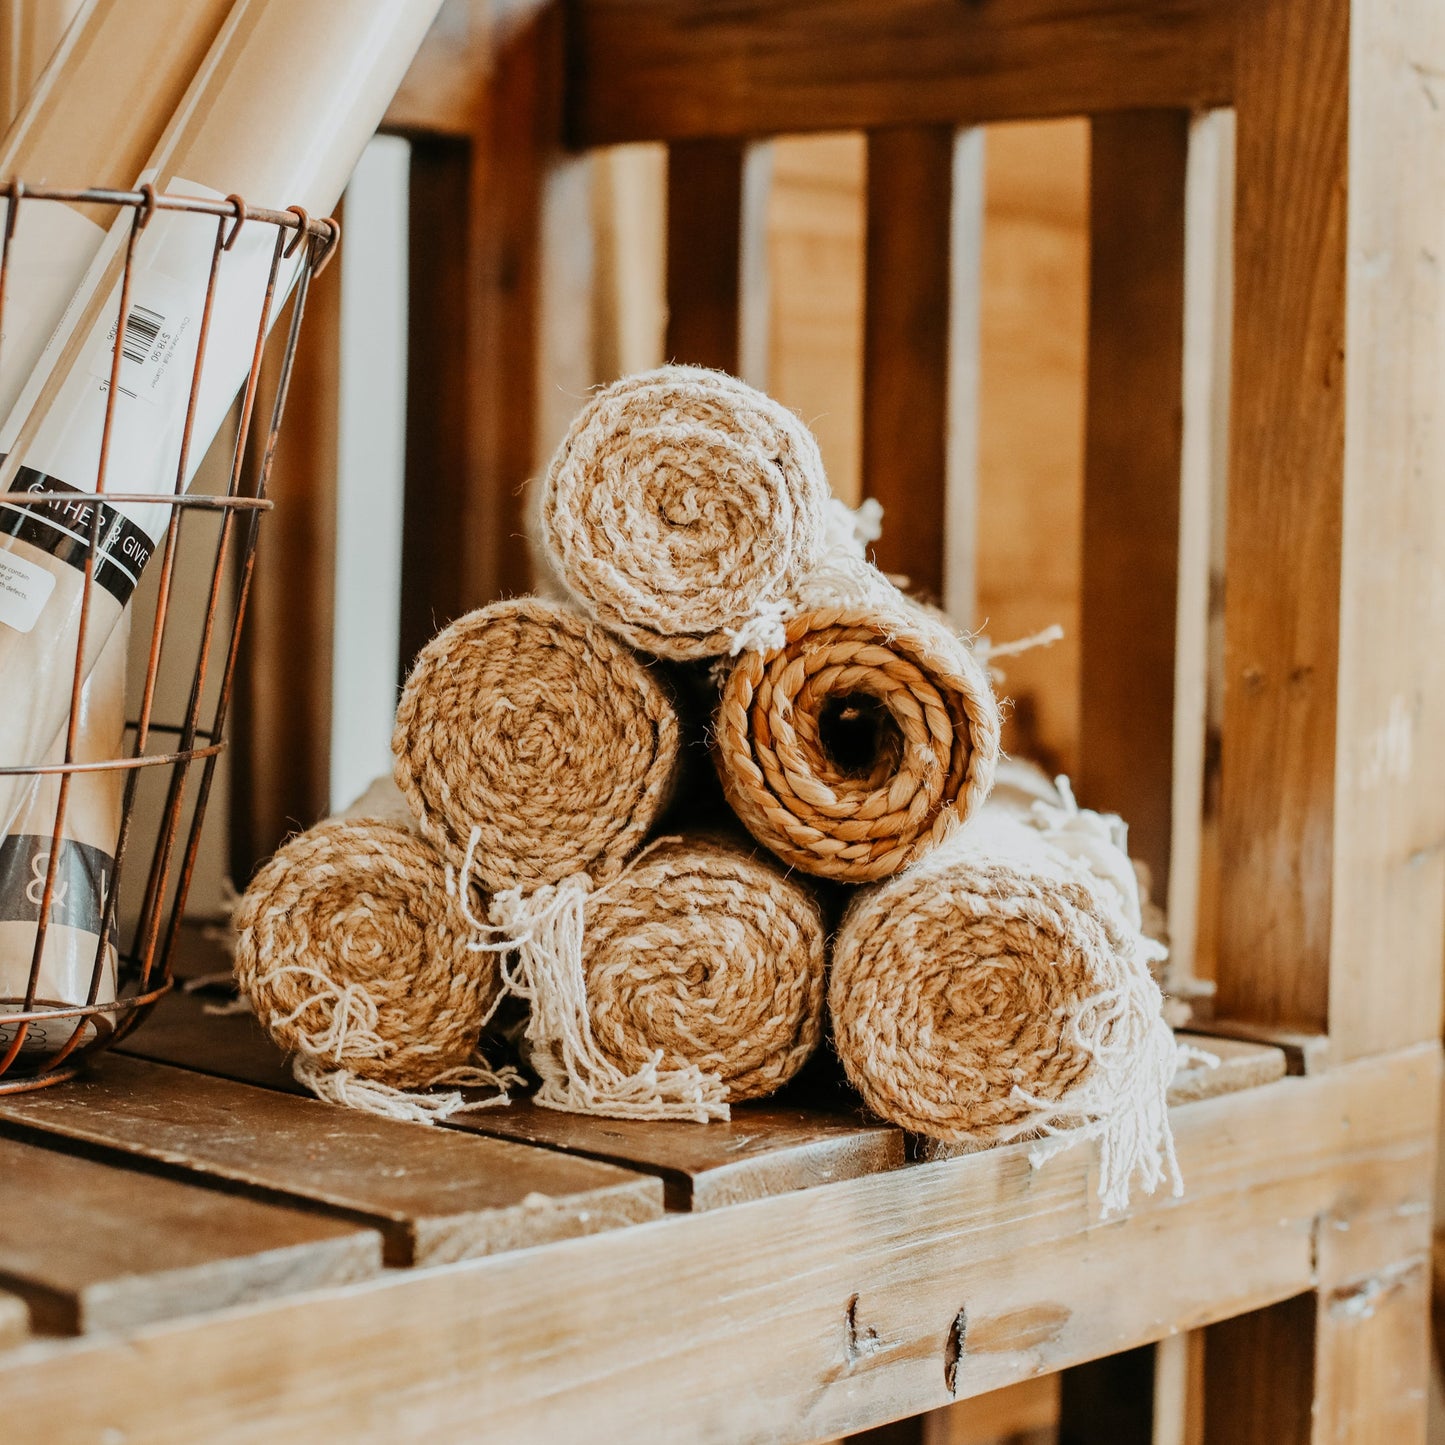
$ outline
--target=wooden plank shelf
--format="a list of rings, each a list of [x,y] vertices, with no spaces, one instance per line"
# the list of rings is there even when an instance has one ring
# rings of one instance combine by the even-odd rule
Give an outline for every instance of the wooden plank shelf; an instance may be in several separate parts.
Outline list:
[[[61,1139],[266,1196],[321,1207],[380,1230],[390,1265],[438,1264],[652,1219],[662,1213],[661,1182],[613,1166],[447,1131],[424,1132],[417,1127],[119,1055],[101,1060],[95,1071],[67,1088],[0,1097],[0,1129],[54,1142]]]
[[[295,1210],[223,1195],[171,1180],[135,1173],[8,1139],[0,1139],[0,1284],[27,1300],[34,1324],[49,1331],[73,1332],[130,1327],[282,1294],[350,1283],[376,1274],[381,1266],[381,1239],[374,1231]]]

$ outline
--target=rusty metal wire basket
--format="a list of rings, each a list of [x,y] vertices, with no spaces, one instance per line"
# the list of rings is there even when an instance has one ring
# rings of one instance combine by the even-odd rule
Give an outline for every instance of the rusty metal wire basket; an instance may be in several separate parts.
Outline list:
[[[334,220],[311,220],[301,208],[281,212],[249,208],[238,196],[216,199],[138,191],[46,189],[11,182],[0,254],[0,337],[18,280],[12,273],[13,239],[33,206],[84,204],[130,214],[111,352],[93,486],[71,478],[60,502],[52,478],[25,474],[0,496],[0,549],[42,526],[66,535],[67,562],[82,574],[75,647],[54,661],[69,674],[69,716],[52,748],[41,757],[0,757],[0,782],[24,790],[30,807],[0,840],[0,1093],[39,1088],[73,1076],[87,1057],[127,1036],[171,986],[170,960],[197,860],[204,814],[221,754],[257,536],[310,281],[329,260],[340,238]],[[123,382],[122,361],[140,322],[132,287],[148,225],[166,211],[186,214],[185,226],[208,227],[210,267],[186,317],[199,316],[172,490],[128,491],[107,469]],[[123,731],[102,757],[80,755],[89,681],[101,671],[86,643],[95,599],[117,561],[128,507],[166,508],[163,535],[155,525],[129,585],[141,584],[121,615],[130,619]],[[227,268],[242,232],[259,286],[242,345],[250,349],[249,369],[216,445],[228,448],[230,464],[214,494],[186,489],[207,436],[194,434],[219,291],[231,301]],[[294,287],[265,432],[254,436],[267,334],[289,287]],[[67,824],[94,789],[105,789],[107,836],[77,843]],[[178,570],[205,573],[202,588],[178,585]]]

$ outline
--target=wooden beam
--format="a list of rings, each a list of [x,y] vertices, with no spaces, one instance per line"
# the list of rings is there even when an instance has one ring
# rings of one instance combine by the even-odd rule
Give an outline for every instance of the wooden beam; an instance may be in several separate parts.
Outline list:
[[[947,126],[876,131],[868,141],[862,492],[883,504],[883,535],[874,550],[879,565],[887,572],[906,575],[911,588],[938,602],[944,585],[951,245],[950,226],[955,133]]]
[[[1187,108],[1227,103],[1231,95],[1234,6],[1227,0],[997,0],[987,5],[958,5],[955,0],[820,0],[783,7],[757,0],[720,5],[711,0],[584,0],[575,6],[569,43],[571,139],[579,145],[946,123],[954,125],[1165,106]]]
[[[1121,814],[1129,826],[1130,853],[1150,866],[1156,898],[1166,897],[1169,861],[1182,415],[1184,292],[1184,198],[1189,116],[1181,111],[1148,111],[1095,118],[1092,124],[1090,178],[1090,279],[1082,561],[1081,670],[1079,796],[1089,806]]]
[[[1445,166],[1445,38],[1430,0],[1389,7],[1362,0],[1270,0],[1242,11],[1239,54],[1232,444],[1228,511],[1218,1013],[1330,1034],[1336,1056],[1349,1057],[1436,1035],[1440,1009],[1440,942],[1445,891],[1445,755],[1434,743],[1445,728],[1445,659],[1435,641],[1442,620],[1440,576],[1445,547],[1444,439],[1434,381],[1445,367],[1438,317],[1445,304],[1437,260]]]
[[[493,33],[497,23],[495,0],[446,0],[388,108],[381,129],[417,139],[446,136],[464,140],[472,134],[491,70]]]
[[[744,147],[739,141],[702,141],[674,142],[668,152],[666,293],[668,311],[665,351],[669,361],[713,367],[734,374],[739,371],[741,238],[742,230]]]
[[[105,1425],[146,1440],[317,1438],[546,1438],[804,1441],[831,1438],[1158,1338],[1182,1319],[1199,1326],[1339,1282],[1326,1237],[1384,1236],[1403,1258],[1427,1249],[1440,1057],[1433,1045],[1194,1105],[1174,1115],[1185,1197],[1135,1201],[1127,1217],[1102,1223],[1095,1196],[1096,1158],[1084,1147],[1031,1170],[1025,1144],[530,1250],[290,1300],[273,1308],[154,1328],[117,1341],[27,1347],[16,1360],[0,1359],[0,1395],[35,1434],[98,1435]],[[182,1397],[153,1387],[159,1364],[189,1385]]]

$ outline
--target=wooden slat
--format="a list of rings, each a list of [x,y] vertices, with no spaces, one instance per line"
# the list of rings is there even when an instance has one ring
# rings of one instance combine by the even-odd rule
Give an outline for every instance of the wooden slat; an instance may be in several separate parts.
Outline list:
[[[453,1121],[481,1132],[611,1161],[662,1176],[669,1206],[676,1209],[706,1210],[900,1167],[904,1162],[904,1135],[893,1127],[815,1109],[765,1103],[735,1107],[731,1123],[706,1125],[599,1119],[562,1114],[521,1101],[510,1109],[481,1112]]]
[[[381,1231],[391,1264],[436,1264],[618,1227],[662,1214],[661,1183],[608,1165],[445,1131],[432,1131],[117,1055],[66,1088],[0,1098],[0,1126],[11,1132],[70,1140],[270,1196],[335,1211]]]
[[[744,147],[740,141],[706,141],[678,142],[669,147],[667,186],[667,255],[666,286],[668,311],[665,351],[669,361],[713,367],[734,374],[739,371],[740,312],[739,308],[743,194]]]
[[[19,1296],[0,1291],[0,1350],[10,1348],[25,1340],[29,1333],[29,1309]]]
[[[1072,1150],[1031,1171],[1026,1143],[951,1162],[909,1169],[434,1271],[398,1273],[382,1285],[284,1302],[262,1314],[235,1314],[140,1332],[123,1342],[27,1349],[23,1363],[0,1359],[0,1398],[36,1433],[95,1435],[103,1424],[159,1445],[221,1436],[238,1443],[268,1439],[517,1439],[803,1441],[832,1438],[1159,1337],[1180,1319],[1203,1325],[1316,1288],[1334,1289],[1326,1236],[1369,1237],[1409,1220],[1416,1250],[1427,1247],[1439,1053],[1431,1046],[1205,1102],[1175,1116],[1185,1197],[1137,1200],[1127,1217],[1100,1225],[1093,1151]],[[182,1396],[155,1390],[155,1369],[188,1382]]]
[[[1206,1051],[1219,1061],[1213,1066],[1191,1060],[1180,1067],[1169,1090],[1169,1102],[1171,1107],[1273,1082],[1287,1074],[1287,1062],[1284,1050],[1273,1046],[1233,1039],[1182,1034],[1179,1041]]]
[[[494,0],[446,0],[387,110],[382,129],[416,138],[440,136],[470,136],[490,72],[492,39],[497,7]]]
[[[955,136],[947,127],[875,131],[868,139],[862,491],[884,506],[884,532],[874,551],[884,571],[906,575],[912,588],[937,601],[943,592],[948,375],[951,192]]]
[[[1435,744],[1445,724],[1445,659],[1435,644],[1445,539],[1444,463],[1436,378],[1442,369],[1439,197],[1445,189],[1445,120],[1436,76],[1445,68],[1445,42],[1438,6],[1275,0],[1243,9],[1239,58],[1233,424],[1229,494],[1218,1009],[1223,1014],[1328,1033],[1343,1058],[1437,1033],[1441,912],[1445,896],[1445,756]]]
[[[27,1299],[35,1323],[47,1330],[73,1332],[129,1327],[287,1293],[349,1283],[375,1274],[381,1263],[381,1238],[372,1230],[98,1163],[7,1139],[0,1139],[0,1283]]]
[[[1314,1381],[1313,1331],[1316,1302],[1311,1293],[1212,1326],[1207,1332],[1205,1350],[1205,1445],[1308,1445]]]
[[[1184,288],[1184,198],[1189,116],[1173,110],[1097,117],[1092,124],[1090,178],[1090,276],[1082,575],[1079,796],[1089,806],[1120,813],[1129,825],[1130,853],[1150,866],[1157,898],[1165,898],[1169,862],[1182,413]]]
[[[231,788],[231,875],[242,884],[287,835],[325,815],[330,807],[330,744],[340,372],[341,271],[345,249],[311,287],[269,488],[276,510],[262,522],[238,664]],[[275,324],[266,352],[248,463],[253,473],[259,468],[290,315],[289,309]]]
[[[959,124],[1159,106],[1201,106],[1229,101],[1234,7],[1225,0],[998,0],[987,5],[961,6],[950,0],[832,0],[782,7],[756,0],[719,5],[708,0],[585,0],[572,10],[570,114],[575,142],[585,145],[704,136],[736,136],[942,122]]]
[[[767,1103],[737,1107],[732,1124],[651,1123],[593,1118],[539,1108],[520,1100],[510,1107],[452,1116],[450,1128],[608,1162],[661,1179],[669,1209],[703,1210],[898,1167],[904,1162],[904,1139],[899,1129],[862,1119],[831,1102],[825,1107]],[[203,995],[177,992],[163,1000],[151,1018],[120,1046],[126,1053],[283,1092],[303,1094],[283,1056],[249,1014],[207,1015]],[[192,929],[188,941],[193,948],[177,965],[183,970],[207,971],[205,947]]]

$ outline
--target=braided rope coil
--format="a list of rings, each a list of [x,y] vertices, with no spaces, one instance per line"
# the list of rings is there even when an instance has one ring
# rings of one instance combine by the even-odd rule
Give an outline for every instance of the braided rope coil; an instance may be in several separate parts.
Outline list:
[[[729,803],[753,836],[793,867],[848,883],[874,881],[897,873],[946,840],[988,795],[999,750],[1000,715],[987,674],[962,639],[901,598],[888,608],[822,607],[800,613],[789,621],[779,650],[744,654],[727,676],[716,721],[713,756]],[[829,719],[860,706],[877,720],[876,734],[861,758],[841,759],[829,732]]]
[[[797,584],[822,553],[829,488],[815,439],[798,417],[762,393],[726,374],[693,367],[670,366],[622,380],[600,392],[580,412],[549,465],[540,496],[541,541],[549,564],[567,590],[589,613],[639,649],[676,660],[726,655],[775,636]]]
[[[636,850],[669,799],[678,764],[680,731],[668,693],[649,669],[602,627],[569,607],[535,598],[522,598],[482,608],[450,624],[422,650],[402,692],[393,739],[396,780],[424,835],[451,865],[468,861],[470,873],[487,892],[544,887],[580,872],[600,881],[614,874]]]
[[[501,988],[495,960],[469,952],[467,934],[447,893],[444,864],[430,846],[405,828],[380,819],[327,820],[286,843],[257,874],[236,910],[235,972],[239,988],[276,1044],[312,1069],[408,1090],[445,1082],[485,1082],[474,1069],[479,1034]]]
[[[663,1068],[692,1066],[721,1080],[732,1103],[773,1093],[795,1075],[819,1043],[824,1003],[825,929],[819,905],[808,889],[736,846],[696,839],[659,845],[621,879],[588,899],[584,911],[587,1004],[597,1044],[623,1071],[636,1072],[661,1050]]]

